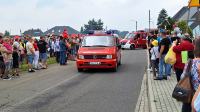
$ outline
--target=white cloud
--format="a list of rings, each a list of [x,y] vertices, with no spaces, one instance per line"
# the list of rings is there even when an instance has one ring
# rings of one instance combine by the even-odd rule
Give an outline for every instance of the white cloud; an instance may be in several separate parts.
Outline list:
[[[152,19],[155,25],[159,11],[163,8],[165,8],[170,16],[172,16],[183,6],[187,5],[187,0],[145,0],[0,0],[0,11],[1,17],[0,28],[0,32],[4,32],[6,30],[11,30],[13,34],[19,34],[20,28],[23,31],[30,28],[42,28],[43,31],[56,25],[68,25],[73,27],[78,30],[79,30],[82,25],[86,23],[90,19],[95,18],[99,19],[100,18],[104,21],[105,25],[109,28],[114,28],[122,30],[134,30],[135,22],[131,19],[138,20],[138,25],[140,29],[148,27],[148,10],[150,9],[152,13]]]

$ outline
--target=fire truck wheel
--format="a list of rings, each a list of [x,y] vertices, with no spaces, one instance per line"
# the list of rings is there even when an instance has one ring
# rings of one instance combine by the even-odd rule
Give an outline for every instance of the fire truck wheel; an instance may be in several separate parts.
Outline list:
[[[78,68],[78,72],[83,72],[83,69],[82,68]]]
[[[130,48],[131,50],[135,50],[135,45],[131,45]]]
[[[121,58],[120,61],[118,63],[119,67],[122,63],[121,62]]]
[[[112,68],[112,72],[117,72],[118,68],[118,64],[116,64],[116,67]]]

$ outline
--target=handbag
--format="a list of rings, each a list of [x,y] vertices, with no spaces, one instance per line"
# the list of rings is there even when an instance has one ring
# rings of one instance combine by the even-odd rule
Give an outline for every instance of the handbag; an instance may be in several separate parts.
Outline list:
[[[172,92],[172,97],[179,101],[183,102],[184,103],[191,103],[193,96],[194,91],[191,81],[191,70],[193,61],[191,58],[188,63],[188,65],[185,72],[184,76],[178,83],[175,87],[173,93]]]

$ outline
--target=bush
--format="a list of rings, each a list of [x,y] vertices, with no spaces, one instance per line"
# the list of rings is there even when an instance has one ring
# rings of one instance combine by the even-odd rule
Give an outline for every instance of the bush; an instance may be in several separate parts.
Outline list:
[[[183,20],[178,22],[178,27],[181,29],[182,33],[189,33],[190,36],[193,37],[192,29],[188,26],[186,21]]]

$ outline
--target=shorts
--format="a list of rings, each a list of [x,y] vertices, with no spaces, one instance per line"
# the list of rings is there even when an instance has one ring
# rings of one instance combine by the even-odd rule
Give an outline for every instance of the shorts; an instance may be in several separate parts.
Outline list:
[[[45,61],[47,60],[47,53],[41,53],[39,54],[40,60]]]
[[[33,64],[34,56],[32,55],[27,55],[28,61],[28,63]]]
[[[8,71],[12,69],[12,60],[11,60],[5,63],[5,70]]]
[[[19,68],[19,61],[17,60],[13,60],[13,68]]]

